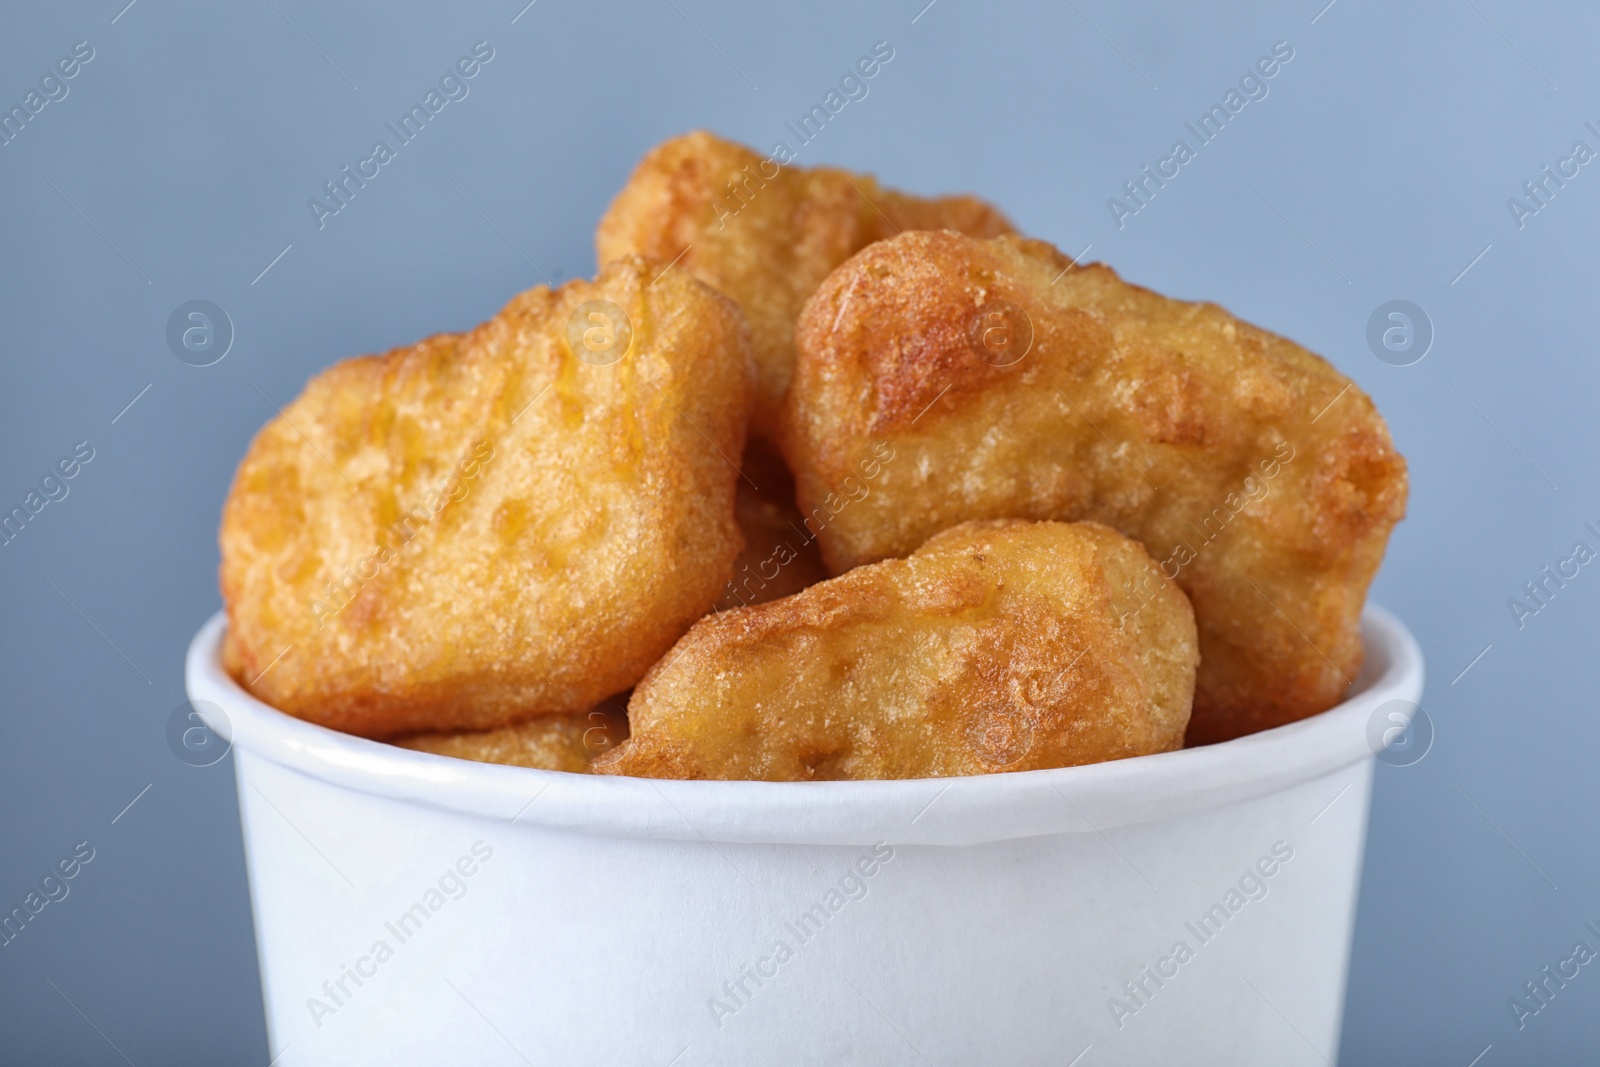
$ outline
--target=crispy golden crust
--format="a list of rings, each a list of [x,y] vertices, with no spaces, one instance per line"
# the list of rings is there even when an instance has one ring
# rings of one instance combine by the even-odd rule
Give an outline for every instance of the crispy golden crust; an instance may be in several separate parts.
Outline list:
[[[1152,565],[1141,546],[1101,525],[994,521],[967,523],[937,536],[909,557],[862,567],[781,600],[713,615],[699,622],[645,678],[629,703],[632,739],[594,764],[598,772],[652,777],[777,780],[786,781],[931,777],[1069,766],[1180,748],[1193,691],[1197,643],[1190,605],[1174,585],[1159,584],[1142,612],[1119,612],[1119,588]]]
[[[867,497],[845,509],[821,532],[824,556],[834,571],[909,552],[934,532],[972,518],[1095,519],[1138,539],[1194,602],[1202,655],[1189,740],[1201,744],[1304,718],[1337,702],[1362,661],[1358,624],[1366,591],[1407,500],[1406,466],[1369,398],[1326,362],[1296,344],[1240,321],[1216,305],[1176,301],[1124,282],[1104,265],[1075,268],[1048,244],[1009,237],[982,242],[951,233],[910,233],[872,246],[835,271],[807,304],[797,324],[798,363],[787,400],[785,453],[796,475],[802,511],[827,496],[871,450],[893,450]],[[1123,592],[1137,603],[1142,585]]]
[[[328,369],[259,433],[237,474],[223,514],[221,584],[229,615],[227,664],[258,697],[286,712],[341,730],[376,738],[415,732],[495,729],[542,714],[581,712],[631,685],[719,596],[741,545],[732,501],[751,395],[748,335],[736,306],[696,280],[646,261],[631,258],[605,267],[598,280],[521,293],[495,318],[466,334],[437,336],[408,349],[347,361]],[[568,318],[597,298],[621,308],[633,328],[627,355],[605,365],[584,346],[585,311],[571,335],[587,358],[573,355]]]
[[[576,773],[590,773],[593,760],[614,748],[629,735],[624,701],[615,698],[585,714],[540,716],[523,723],[490,731],[418,735],[392,742],[402,747],[467,760]]]
[[[827,577],[814,531],[808,528],[794,502],[794,480],[780,455],[763,442],[752,440],[741,463],[741,476],[736,488],[735,512],[745,545],[734,565],[733,576],[713,610],[719,611],[773,600],[795,593]]]
[[[648,152],[613,203],[595,233],[600,264],[631,254],[645,255],[689,272],[739,302],[749,320],[757,365],[756,419],[752,435],[773,439],[792,365],[794,320],[804,301],[833,269],[865,245],[906,230],[948,228],[984,237],[1013,232],[1010,223],[994,208],[971,196],[923,198],[884,189],[870,176],[831,168],[788,166],[701,130],[669,140]]]

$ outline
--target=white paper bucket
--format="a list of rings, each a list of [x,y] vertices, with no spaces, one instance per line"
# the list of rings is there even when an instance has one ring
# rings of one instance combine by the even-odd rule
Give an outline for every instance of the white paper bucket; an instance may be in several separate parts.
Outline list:
[[[221,614],[197,633],[186,662],[189,696],[233,746],[270,1042],[276,1064],[731,1064],[1312,1064],[1335,1061],[1374,759],[1369,724],[1420,698],[1424,666],[1414,640],[1396,618],[1373,606],[1365,616],[1366,667],[1346,703],[1311,719],[1224,744],[1084,767],[940,780],[805,783],[686,782],[575,775],[458,761],[347,736],[285,716],[249,696],[220,667]]]

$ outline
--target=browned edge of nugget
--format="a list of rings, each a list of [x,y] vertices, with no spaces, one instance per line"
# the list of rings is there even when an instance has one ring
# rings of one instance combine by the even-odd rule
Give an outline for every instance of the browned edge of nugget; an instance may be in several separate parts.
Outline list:
[[[220,583],[230,619],[224,658],[233,675],[260,699],[288,713],[346,732],[380,738],[424,731],[489,730],[545,714],[578,713],[631,686],[721,594],[741,545],[732,503],[751,397],[749,336],[737,306],[702,283],[650,261],[632,257],[605,266],[597,279],[526,291],[476,330],[338,364],[321,373],[258,434],[235,477],[222,517]]]
[[[592,773],[592,761],[616,747],[629,736],[624,697],[614,697],[586,713],[541,716],[518,724],[489,731],[415,735],[392,742],[400,747],[466,760],[573,773]]]
[[[1012,232],[1013,226],[996,208],[972,196],[921,197],[882,188],[872,176],[834,168],[798,166],[784,152],[768,157],[704,131],[694,131],[661,143],[645,155],[600,222],[594,239],[600,264],[631,253],[651,257],[701,279],[739,302],[749,320],[757,367],[757,389],[753,436],[774,439],[793,360],[793,323],[805,299],[837,265],[868,244],[906,230],[948,228],[983,237]]]
[[[938,535],[909,557],[861,567],[778,601],[710,616],[698,623],[642,682],[630,702],[631,740],[595,764],[599,772],[652,777],[793,781],[938,777],[1068,766],[1175,749],[1181,745],[1190,709],[1198,653],[1192,611],[1176,585],[1161,583],[1140,610],[1132,610],[1121,587],[1152,564],[1142,547],[1103,525],[1001,521],[967,523]]]
[[[1215,304],[1177,301],[1125,282],[1103,264],[1079,267],[1046,243],[1007,236],[983,241],[948,232],[907,233],[868,247],[833,273],[807,304],[797,324],[797,364],[787,403],[784,451],[797,478],[800,505],[810,514],[869,461],[882,463],[868,496],[836,510],[821,534],[824,555],[834,571],[909,552],[937,530],[973,518],[1095,519],[1144,542],[1158,563],[1152,576],[1174,578],[1193,600],[1203,653],[1189,740],[1211,743],[1302,718],[1338,703],[1362,663],[1359,621],[1367,589],[1406,503],[1407,470],[1370,398],[1330,365],[1298,344],[1243,322]]]

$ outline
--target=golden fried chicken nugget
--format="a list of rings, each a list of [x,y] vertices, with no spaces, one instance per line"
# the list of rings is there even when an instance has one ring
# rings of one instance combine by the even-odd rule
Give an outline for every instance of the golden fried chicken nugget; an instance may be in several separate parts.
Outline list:
[[[792,781],[932,777],[1069,766],[1180,748],[1190,710],[1198,652],[1193,616],[1186,597],[1171,583],[1156,583],[1145,611],[1119,612],[1122,585],[1148,572],[1153,563],[1140,545],[1097,523],[970,522],[938,535],[907,558],[863,566],[781,600],[713,615],[697,623],[636,689],[628,707],[633,737],[594,765],[602,773],[655,777]]]
[[[624,702],[615,698],[585,714],[543,715],[516,725],[489,731],[418,735],[393,742],[401,747],[467,760],[576,773],[591,773],[592,760],[608,752],[629,735]]]
[[[741,463],[741,476],[736,488],[735,511],[745,545],[735,563],[734,572],[714,610],[762,603],[792,594],[827,577],[814,532],[807,527],[794,502],[794,481],[780,454],[760,440],[751,442]]]
[[[466,334],[437,336],[410,348],[344,362],[323,373],[259,433],[237,474],[223,514],[221,584],[229,615],[226,662],[255,695],[288,713],[334,728],[370,737],[498,728],[542,714],[581,712],[631,686],[720,595],[741,545],[732,507],[751,396],[750,346],[741,314],[729,300],[685,274],[662,274],[662,265],[630,257],[606,267],[597,279],[523,292],[494,318]]]
[[[881,188],[872,176],[830,168],[804,168],[776,155],[771,158],[699,130],[662,143],[644,157],[595,232],[599,263],[634,253],[672,263],[738,301],[749,320],[757,363],[756,415],[752,435],[775,440],[776,421],[792,367],[794,321],[804,301],[834,268],[867,244],[906,230],[947,228],[985,237],[1012,232],[1012,226],[998,210],[971,196],[923,198]]]
[[[1175,579],[1194,603],[1202,658],[1189,737],[1193,744],[1218,741],[1301,718],[1336,704],[1362,663],[1359,621],[1365,594],[1407,498],[1406,466],[1369,398],[1329,364],[1298,345],[1241,321],[1216,305],[1174,300],[1124,282],[1103,264],[1079,268],[1045,243],[1010,237],[983,242],[952,233],[911,233],[871,246],[834,272],[807,305],[797,325],[798,364],[787,401],[785,453],[796,475],[801,510],[829,517],[820,532],[824,556],[833,571],[912,551],[932,533],[968,519],[994,517],[1101,521],[1144,543],[1157,562],[1120,591],[1124,612],[1140,612],[1159,578]],[[843,485],[872,465],[865,496],[837,507]]]

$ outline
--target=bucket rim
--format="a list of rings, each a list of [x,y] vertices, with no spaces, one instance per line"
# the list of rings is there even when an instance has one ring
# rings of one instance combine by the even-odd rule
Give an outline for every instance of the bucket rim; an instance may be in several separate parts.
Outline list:
[[[885,841],[901,844],[970,845],[1055,833],[1090,833],[1121,826],[1170,820],[1288,790],[1375,757],[1371,725],[1390,702],[1420,700],[1424,671],[1421,650],[1403,622],[1382,607],[1370,603],[1363,614],[1364,667],[1344,700],[1329,710],[1296,722],[1218,744],[1074,767],[931,779],[802,782],[686,781],[578,774],[475,762],[410,750],[328,729],[278,711],[251,695],[223,669],[220,653],[227,619],[220,610],[198,629],[186,656],[186,688],[196,711],[245,758],[234,765],[243,785],[256,758],[357,793],[440,809],[499,824],[511,823],[600,836],[647,838],[708,843],[859,845]]]

